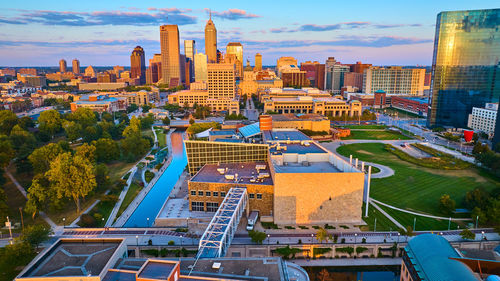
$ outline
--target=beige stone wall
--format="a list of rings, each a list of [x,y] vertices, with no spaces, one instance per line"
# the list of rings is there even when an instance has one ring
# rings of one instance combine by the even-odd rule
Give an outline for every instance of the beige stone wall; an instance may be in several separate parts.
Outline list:
[[[278,224],[318,224],[331,223],[359,223],[362,219],[362,204],[364,177],[363,173],[274,173],[275,188],[274,193],[274,222]]]
[[[324,131],[328,132],[330,129],[330,121],[327,119],[318,121],[307,120],[303,120],[281,121],[274,121],[273,119],[273,128],[289,128],[302,129],[316,131]]]
[[[189,206],[191,211],[191,201],[199,202],[216,202],[220,205],[225,197],[220,196],[220,192],[228,192],[233,187],[241,187],[243,184],[214,183],[193,182],[189,181],[188,183],[189,195]],[[254,198],[249,198],[249,211],[259,211],[260,216],[268,216],[272,215],[273,205],[273,185],[255,185],[247,184],[244,185],[247,189],[248,194],[255,194]],[[198,196],[198,191],[210,191],[212,195],[214,191],[219,192],[217,197]],[[262,194],[262,199],[257,199],[257,194]],[[191,195],[192,190],[196,191],[196,195]],[[205,211],[206,209],[206,203],[205,204]]]

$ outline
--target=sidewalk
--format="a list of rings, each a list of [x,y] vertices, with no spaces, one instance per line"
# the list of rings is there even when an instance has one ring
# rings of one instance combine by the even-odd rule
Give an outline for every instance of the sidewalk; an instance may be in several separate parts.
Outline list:
[[[106,221],[105,227],[110,227],[114,221],[116,217],[118,211],[128,191],[133,178],[137,170],[137,166],[134,166],[129,172],[130,172],[130,174],[127,180],[127,184],[122,191],[119,196],[119,200],[116,203],[108,218],[107,223]]]

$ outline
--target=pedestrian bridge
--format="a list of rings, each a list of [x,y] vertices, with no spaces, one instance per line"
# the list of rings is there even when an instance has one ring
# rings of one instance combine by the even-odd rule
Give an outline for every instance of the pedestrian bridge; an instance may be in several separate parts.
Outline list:
[[[248,196],[246,188],[242,187],[232,187],[229,191],[211,221],[200,240],[199,245],[199,249],[197,259],[202,258],[215,258],[224,257],[227,249],[231,243],[241,218],[247,206],[248,200]]]

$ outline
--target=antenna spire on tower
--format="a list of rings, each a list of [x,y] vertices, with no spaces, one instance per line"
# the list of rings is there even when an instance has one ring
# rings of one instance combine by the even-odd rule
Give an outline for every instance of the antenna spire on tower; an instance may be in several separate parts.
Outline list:
[[[209,9],[209,18],[211,21],[211,9]]]

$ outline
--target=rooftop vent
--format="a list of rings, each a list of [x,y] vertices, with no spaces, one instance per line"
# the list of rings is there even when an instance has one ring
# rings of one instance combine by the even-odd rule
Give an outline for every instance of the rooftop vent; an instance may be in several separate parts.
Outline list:
[[[221,263],[219,262],[214,262],[212,266],[212,269],[220,269],[221,265]]]

